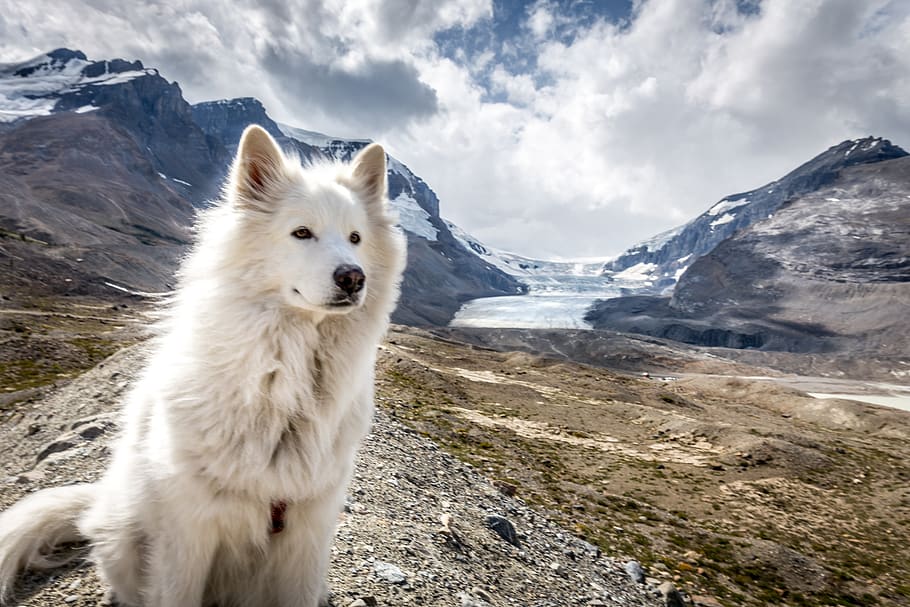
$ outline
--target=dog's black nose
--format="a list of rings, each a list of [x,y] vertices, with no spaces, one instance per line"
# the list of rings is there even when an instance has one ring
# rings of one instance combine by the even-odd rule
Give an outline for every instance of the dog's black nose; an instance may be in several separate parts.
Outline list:
[[[363,288],[365,281],[365,276],[361,268],[355,265],[340,265],[334,272],[334,279],[337,286],[349,295],[359,292]]]

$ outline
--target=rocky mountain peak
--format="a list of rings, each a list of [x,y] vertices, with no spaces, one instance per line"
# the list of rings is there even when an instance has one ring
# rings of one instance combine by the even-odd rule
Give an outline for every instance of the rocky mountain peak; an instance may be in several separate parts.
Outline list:
[[[266,109],[259,100],[251,97],[236,98],[208,101],[195,104],[190,108],[194,119],[206,133],[217,133],[225,143],[238,141],[245,126],[251,124],[257,124],[264,128],[276,139],[285,139],[284,134],[276,123],[267,113]]]
[[[87,58],[84,53],[64,48],[60,48],[22,63],[13,65],[9,71],[15,76],[24,78],[28,77],[37,72],[43,71],[47,72],[62,71],[70,62],[75,61],[88,62]]]

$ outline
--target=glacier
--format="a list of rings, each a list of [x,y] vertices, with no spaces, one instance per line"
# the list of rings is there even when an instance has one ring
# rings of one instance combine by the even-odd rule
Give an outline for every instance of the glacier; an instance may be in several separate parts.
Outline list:
[[[464,304],[449,324],[454,327],[493,328],[554,328],[593,329],[583,316],[597,299],[617,297],[650,285],[650,277],[646,268],[620,275],[602,271],[609,258],[570,260],[537,260],[486,246],[451,222],[446,222],[452,234],[462,245],[489,263],[514,276],[528,286],[529,290],[525,295],[491,297],[471,300]]]

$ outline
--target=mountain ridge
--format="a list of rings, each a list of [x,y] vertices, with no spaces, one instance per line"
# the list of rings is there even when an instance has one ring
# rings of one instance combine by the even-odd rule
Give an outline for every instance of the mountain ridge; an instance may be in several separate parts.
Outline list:
[[[24,62],[0,65],[0,167],[6,175],[26,174],[24,178],[7,177],[10,187],[1,194],[0,228],[6,256],[22,261],[5,281],[25,291],[113,294],[109,282],[131,292],[168,291],[177,260],[189,239],[188,231],[194,208],[205,206],[217,196],[241,132],[248,124],[259,123],[304,161],[320,158],[350,159],[367,141],[332,139],[310,131],[278,126],[257,99],[245,98],[190,105],[183,97],[180,87],[138,61],[113,60],[91,61],[80,51],[58,49]],[[398,322],[417,325],[444,325],[466,299],[523,292],[523,284],[460,247],[439,215],[439,201],[431,188],[396,159],[389,158],[389,198],[400,213],[408,237],[411,262],[404,278],[402,302],[393,318]],[[110,150],[82,150],[82,143],[97,140],[92,129],[109,132]],[[92,153],[107,158],[106,166],[96,172],[72,170],[71,156],[80,156],[79,166],[92,166]],[[40,221],[40,217],[53,216],[60,205],[68,206],[68,223]],[[164,217],[154,218],[143,211],[144,200],[172,200],[152,206]],[[121,242],[123,250],[116,256],[103,252],[103,242]],[[319,147],[292,136],[296,133],[324,138]],[[53,149],[42,149],[42,137],[54,141]],[[154,243],[167,243],[169,251],[151,249]],[[66,132],[66,137],[54,137],[54,131]],[[172,215],[180,226],[170,224]]]

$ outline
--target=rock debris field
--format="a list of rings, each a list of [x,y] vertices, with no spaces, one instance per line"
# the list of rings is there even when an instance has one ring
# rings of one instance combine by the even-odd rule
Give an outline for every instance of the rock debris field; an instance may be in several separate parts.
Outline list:
[[[344,511],[340,513],[329,576],[334,607],[416,605],[472,607],[517,605],[532,607],[583,606],[648,606],[685,604],[672,586],[635,582],[644,575],[635,565],[611,559],[594,546],[572,535],[518,499],[507,495],[490,480],[383,413],[380,406],[372,431],[362,447]],[[4,509],[24,495],[43,487],[98,479],[108,461],[111,441],[116,434],[119,402],[142,363],[141,346],[122,351],[68,385],[9,408],[0,422],[0,451],[4,452],[0,504]],[[69,566],[44,573],[32,573],[21,578],[16,597],[21,606],[103,605],[105,591],[90,564],[78,559]]]

